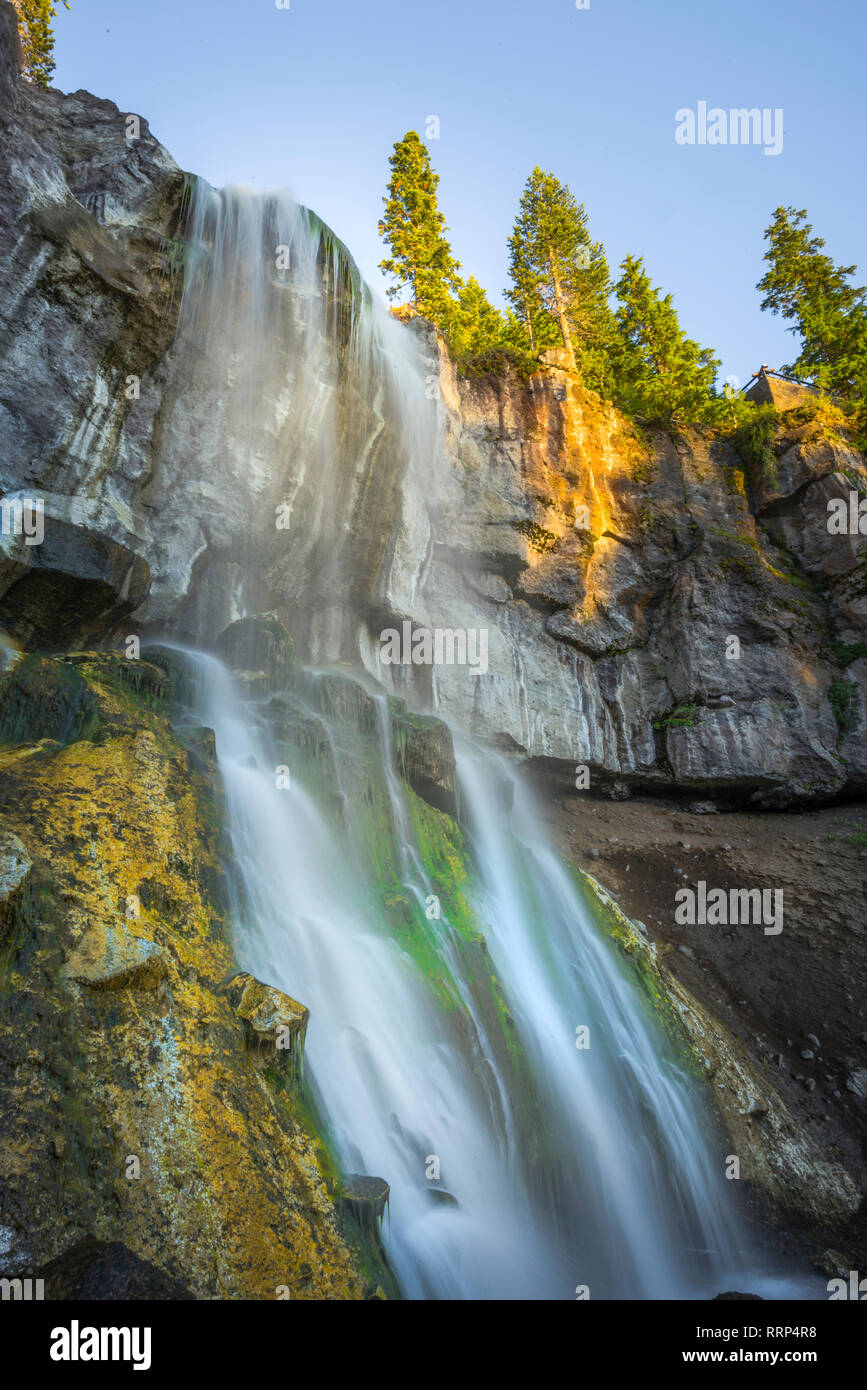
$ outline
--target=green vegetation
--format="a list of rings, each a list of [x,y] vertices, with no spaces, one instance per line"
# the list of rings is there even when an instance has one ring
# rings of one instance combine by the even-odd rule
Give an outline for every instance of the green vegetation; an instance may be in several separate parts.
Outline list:
[[[774,445],[780,414],[773,405],[760,405],[755,407],[750,419],[739,427],[735,436],[735,444],[742,457],[765,482],[773,486],[777,478],[777,457]]]
[[[410,304],[419,313],[439,324],[448,322],[452,296],[460,284],[458,273],[460,268],[445,237],[446,224],[437,202],[438,176],[432,167],[428,151],[415,131],[410,131],[395,146],[389,162],[392,172],[385,201],[385,214],[379,223],[379,231],[392,253],[380,263],[381,270],[396,280],[386,293],[393,299],[406,287],[410,292]]]
[[[678,706],[668,715],[654,722],[653,728],[658,730],[669,728],[690,728],[695,726],[698,721],[698,706],[694,703],[686,703]]]
[[[651,282],[645,271],[643,259],[627,255],[621,266],[621,277],[616,287],[618,306],[615,316],[618,330],[615,364],[615,401],[629,413],[635,413],[670,424],[703,422],[717,417],[719,402],[714,385],[720,362],[709,349],[702,348],[682,331],[670,294],[664,296]]]
[[[867,826],[861,825],[856,822],[841,819],[837,819],[835,823],[845,828],[848,833],[841,835],[832,832],[827,835],[828,840],[836,840],[841,839],[851,846],[860,848],[867,846]]]
[[[798,379],[812,382],[823,391],[837,392],[850,400],[867,404],[867,289],[850,283],[857,266],[838,266],[823,251],[825,240],[814,235],[805,210],[779,206],[765,234],[767,271],[756,287],[765,295],[761,307],[791,322],[790,331],[801,336],[799,357],[785,369]]]
[[[54,56],[54,37],[52,22],[58,12],[53,0],[11,0],[17,13],[23,64],[23,74],[28,80],[47,88],[55,68]],[[63,0],[65,9],[69,7],[67,0]]]
[[[837,662],[845,668],[860,658],[867,656],[867,644],[860,642],[848,644],[832,638],[830,645]]]
[[[839,728],[844,733],[852,727],[855,718],[854,701],[856,690],[852,683],[839,677],[829,686],[828,697]]]
[[[411,307],[437,324],[461,373],[476,374],[510,364],[526,377],[538,370],[546,350],[559,349],[577,378],[628,415],[673,430],[706,425],[722,428],[765,482],[774,484],[776,472],[775,438],[782,414],[772,405],[755,405],[730,387],[716,389],[720,360],[683,331],[671,296],[652,283],[641,256],[627,255],[613,284],[603,244],[591,237],[587,209],[555,174],[536,166],[525,183],[508,246],[510,285],[505,289],[506,311],[496,308],[475,276],[462,280],[437,201],[438,179],[420,135],[410,130],[394,147],[384,215],[378,227],[390,251],[380,268],[395,281],[388,289],[390,299],[407,290]],[[862,444],[867,442],[867,291],[850,283],[856,266],[838,266],[823,252],[824,242],[813,235],[804,210],[778,208],[766,233],[768,269],[757,287],[764,295],[762,308],[783,316],[802,340],[799,355],[786,372],[818,389],[817,395],[784,416],[794,425],[817,417],[830,428],[854,430]]]
[[[589,387],[603,390],[608,375],[613,326],[609,305],[610,277],[603,247],[590,237],[587,213],[566,184],[537,166],[526,182],[509,245],[509,269],[512,285],[505,293],[529,349],[534,353],[550,347],[564,348],[568,363]]]

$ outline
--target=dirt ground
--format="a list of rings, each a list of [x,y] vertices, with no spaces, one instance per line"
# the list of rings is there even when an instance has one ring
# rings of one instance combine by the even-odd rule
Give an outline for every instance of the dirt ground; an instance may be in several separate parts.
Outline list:
[[[554,838],[568,858],[600,881],[629,916],[643,922],[669,967],[743,1042],[827,1157],[837,1158],[867,1191],[867,1091],[867,1025],[867,804],[845,805],[807,812],[692,812],[688,803],[647,797],[618,801],[552,788],[549,782],[540,800]],[[711,888],[783,889],[783,931],[765,936],[761,925],[721,926],[675,924],[676,889],[696,885],[702,879]],[[867,1226],[863,1213],[839,1239],[848,1239],[853,1256],[864,1249]]]

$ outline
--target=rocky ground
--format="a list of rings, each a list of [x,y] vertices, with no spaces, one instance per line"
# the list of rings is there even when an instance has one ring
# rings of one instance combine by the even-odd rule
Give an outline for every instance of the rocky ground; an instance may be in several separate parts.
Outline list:
[[[867,934],[864,911],[867,878],[867,803],[844,804],[803,813],[694,812],[694,802],[650,797],[616,801],[549,785],[540,799],[551,832],[568,858],[607,888],[628,915],[644,924],[666,970],[672,974],[743,1042],[760,1071],[783,1098],[797,1121],[829,1158],[840,1162],[861,1186],[867,1173]],[[757,926],[677,925],[675,891],[702,880],[711,888],[753,887],[784,890],[783,932],[769,937]],[[867,1226],[863,1214],[836,1237],[852,1260],[867,1246]]]

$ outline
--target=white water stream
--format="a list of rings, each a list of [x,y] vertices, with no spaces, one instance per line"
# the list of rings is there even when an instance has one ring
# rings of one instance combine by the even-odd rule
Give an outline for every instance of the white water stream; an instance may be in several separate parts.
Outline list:
[[[456,736],[462,805],[477,867],[476,914],[514,1022],[519,1061],[510,1060],[443,902],[441,920],[429,920],[430,940],[455,981],[460,1007],[448,1017],[424,973],[388,931],[362,856],[364,806],[350,806],[339,832],[296,777],[288,790],[275,787],[276,756],[260,707],[243,699],[224,666],[199,653],[199,720],[213,728],[227,796],[234,859],[243,887],[236,948],[242,966],[310,1007],[306,1066],[344,1169],[384,1177],[391,1187],[388,1253],[405,1294],[425,1298],[573,1298],[581,1285],[595,1298],[703,1297],[756,1280],[704,1096],[544,835],[530,797],[512,769]],[[411,343],[361,289],[355,290],[339,363],[327,359],[327,344],[339,330],[333,289],[347,269],[317,223],[286,199],[198,188],[189,236],[194,247],[178,341],[215,389],[214,426],[203,460],[220,482],[252,497],[287,498],[294,518],[286,562],[273,570],[303,623],[323,629],[323,594],[344,645],[360,563],[353,530],[369,492],[376,437],[389,421],[403,445],[405,469],[435,466],[436,414],[419,388],[426,372]],[[432,894],[392,751],[389,703],[376,694],[379,750],[406,894],[422,906]],[[275,243],[291,246],[292,294],[272,265]],[[356,439],[347,393],[366,417]],[[576,1029],[589,1028],[590,1047],[576,1048]],[[425,556],[410,556],[409,572],[422,573]],[[441,1169],[439,1181],[427,1176],[433,1157]],[[233,608],[246,607],[242,583]]]

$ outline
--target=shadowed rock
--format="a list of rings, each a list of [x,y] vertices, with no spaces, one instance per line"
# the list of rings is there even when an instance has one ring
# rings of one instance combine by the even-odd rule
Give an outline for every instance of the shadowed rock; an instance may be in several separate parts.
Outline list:
[[[25,647],[55,651],[99,644],[127,614],[143,603],[150,586],[150,566],[127,545],[86,524],[55,515],[46,506],[44,520],[44,537],[40,544],[28,545],[23,535],[0,537],[0,626]]]
[[[165,1300],[194,1301],[194,1296],[180,1281],[150,1262],[141,1258],[120,1242],[103,1242],[89,1235],[39,1269],[36,1276],[45,1280],[45,1299],[51,1301],[154,1301]]]
[[[294,645],[291,637],[276,613],[265,613],[244,618],[232,623],[221,633],[216,643],[217,652],[234,670],[246,673],[263,674],[278,683],[286,677],[294,662]]]

